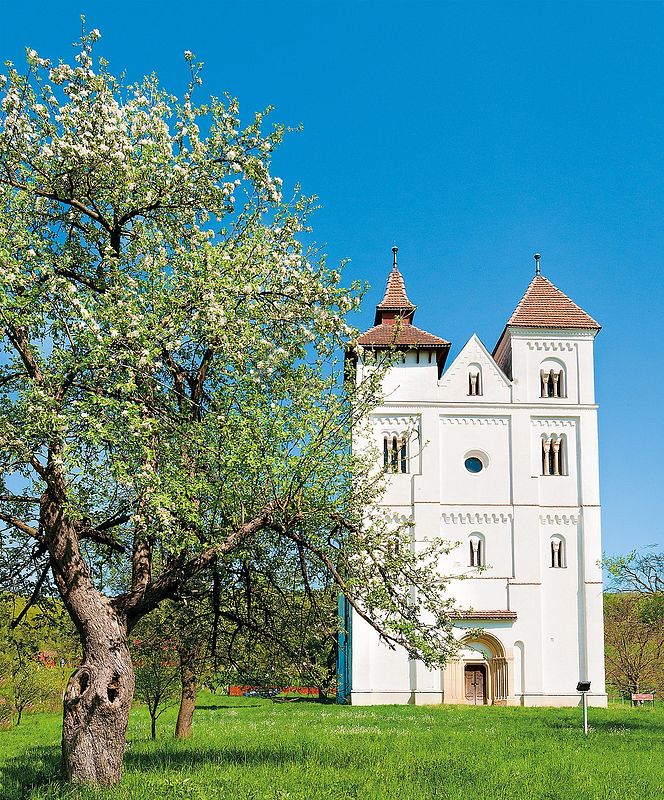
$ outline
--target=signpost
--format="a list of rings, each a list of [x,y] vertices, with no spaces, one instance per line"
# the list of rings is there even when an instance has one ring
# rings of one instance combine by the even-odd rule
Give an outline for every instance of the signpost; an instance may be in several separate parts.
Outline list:
[[[646,702],[651,702],[654,707],[655,693],[653,692],[648,692],[646,693],[634,693],[631,695],[631,699],[634,704]]]
[[[590,681],[579,681],[577,684],[576,690],[582,693],[583,713],[583,719],[584,735],[588,736],[588,725],[587,702],[587,692],[590,691]]]

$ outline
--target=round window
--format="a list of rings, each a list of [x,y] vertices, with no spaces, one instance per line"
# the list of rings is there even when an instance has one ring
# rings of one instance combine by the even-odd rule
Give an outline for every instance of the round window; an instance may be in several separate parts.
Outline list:
[[[481,472],[484,466],[481,460],[478,457],[473,456],[466,458],[464,464],[466,469],[471,473],[475,474]]]

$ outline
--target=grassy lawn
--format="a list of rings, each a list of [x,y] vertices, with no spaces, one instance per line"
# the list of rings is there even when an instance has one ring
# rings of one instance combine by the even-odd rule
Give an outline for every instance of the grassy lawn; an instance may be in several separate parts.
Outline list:
[[[195,735],[189,742],[176,742],[172,737],[176,711],[166,712],[159,721],[157,742],[149,741],[149,718],[144,708],[136,708],[132,715],[123,783],[111,792],[67,791],[57,780],[60,714],[28,714],[18,729],[0,733],[0,796],[2,800],[99,797],[115,800],[207,800],[214,797],[236,800],[294,800],[395,798],[399,800],[533,798],[622,800],[664,797],[664,709],[630,708],[590,709],[591,732],[586,740],[581,733],[581,710],[443,706],[439,707],[390,706],[367,708],[353,708],[304,702],[279,705],[262,699],[238,699],[205,694],[195,716]]]

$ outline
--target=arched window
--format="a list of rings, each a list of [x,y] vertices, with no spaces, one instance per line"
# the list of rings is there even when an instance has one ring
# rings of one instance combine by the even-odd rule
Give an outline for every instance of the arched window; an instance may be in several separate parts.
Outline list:
[[[469,567],[480,567],[485,565],[485,544],[484,537],[480,534],[474,533],[469,538]]]
[[[544,434],[542,438],[542,450],[541,454],[542,464],[542,475],[547,476],[561,476],[567,474],[567,461],[566,438],[564,435],[554,434],[548,435]]]
[[[542,398],[563,398],[567,397],[567,393],[566,376],[564,364],[556,359],[546,359],[540,366],[540,389]]]
[[[473,363],[468,366],[468,396],[481,396],[483,392],[482,370],[480,364]]]
[[[559,536],[553,536],[550,541],[550,568],[566,568],[566,561],[565,542],[563,538]]]
[[[402,473],[404,474],[408,472],[408,464],[407,441],[405,436],[397,436],[396,434],[384,435],[383,444],[383,453],[384,471],[387,473]]]

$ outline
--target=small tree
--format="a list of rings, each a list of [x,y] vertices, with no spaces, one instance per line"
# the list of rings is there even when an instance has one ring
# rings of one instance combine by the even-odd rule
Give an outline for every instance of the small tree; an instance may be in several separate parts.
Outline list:
[[[137,637],[133,643],[136,683],[136,697],[147,706],[151,721],[151,738],[156,739],[156,721],[166,709],[176,704],[179,693],[179,669],[177,647],[170,635],[169,627],[164,610],[160,609],[142,621],[135,631]]]
[[[42,675],[43,671],[33,660],[22,662],[11,675],[11,692],[13,709],[16,715],[15,723],[17,727],[21,723],[23,711],[38,704],[43,695]]]
[[[613,591],[624,591],[657,596],[664,596],[664,552],[659,552],[653,549],[640,552],[635,550],[625,556],[609,557],[604,557],[603,564],[610,576],[610,586]]]
[[[664,553],[651,550],[643,552],[634,551],[625,556],[605,558],[604,565],[609,574],[611,591],[605,594],[604,607],[605,637],[605,652],[607,680],[626,696],[646,690],[664,691]]]
[[[9,594],[0,597],[0,696],[2,700],[2,719],[6,724],[12,721],[19,726],[24,711],[40,704],[53,704],[60,703],[64,687],[61,670],[48,668],[39,662],[39,655],[45,650],[49,650],[57,643],[59,653],[69,652],[65,649],[69,643],[67,619],[61,632],[56,630],[58,623],[62,622],[62,610],[57,603],[46,603],[41,606],[31,606],[24,598]]]
[[[664,689],[664,615],[661,608],[654,606],[651,598],[631,593],[606,593],[604,601],[605,653],[607,681],[625,695],[654,690],[661,693]]]

